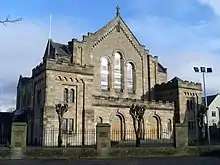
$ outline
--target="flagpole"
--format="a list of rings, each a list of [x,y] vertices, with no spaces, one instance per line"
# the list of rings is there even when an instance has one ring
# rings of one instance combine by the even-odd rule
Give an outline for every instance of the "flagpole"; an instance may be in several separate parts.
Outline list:
[[[50,51],[51,41],[51,35],[52,21],[52,15],[50,12],[50,20],[49,29],[49,33],[48,46],[48,55],[50,55]]]

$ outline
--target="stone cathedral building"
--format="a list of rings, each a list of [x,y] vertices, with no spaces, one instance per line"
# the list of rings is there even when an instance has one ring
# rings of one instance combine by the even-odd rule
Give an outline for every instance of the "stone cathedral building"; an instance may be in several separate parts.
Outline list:
[[[196,113],[201,102],[201,84],[181,80],[180,78],[176,77],[169,81],[167,79],[167,70],[159,61],[157,56],[151,55],[148,49],[139,42],[120,15],[118,8],[116,16],[104,26],[93,33],[90,32],[83,36],[82,40],[73,39],[66,44],[53,42],[50,38],[48,42],[42,62],[33,69],[31,77],[24,77],[20,76],[17,88],[17,109],[31,107],[28,123],[28,140],[33,143],[37,141],[45,145],[46,136],[44,130],[53,129],[58,130],[58,118],[54,108],[56,104],[65,102],[68,103],[68,112],[64,114],[63,131],[74,138],[78,131],[85,130],[94,129],[98,122],[110,123],[113,130],[119,130],[118,139],[122,140],[127,138],[126,131],[133,129],[132,119],[129,114],[129,109],[132,104],[146,105],[146,110],[142,127],[146,130],[150,129],[155,130],[153,137],[159,139],[164,137],[164,131],[166,128],[168,134],[172,134],[174,122],[184,122],[189,124],[189,131],[195,134],[197,127],[196,120]],[[55,135],[49,135],[50,140],[55,138]]]

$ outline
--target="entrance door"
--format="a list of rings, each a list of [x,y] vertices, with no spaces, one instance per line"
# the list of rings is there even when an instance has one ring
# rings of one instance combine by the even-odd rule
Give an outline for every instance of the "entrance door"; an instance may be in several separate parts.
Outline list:
[[[158,119],[156,117],[152,117],[152,118],[150,122],[150,139],[159,139],[160,129],[160,125]]]
[[[120,118],[117,116],[115,116],[112,121],[111,126],[112,133],[111,136],[112,141],[119,141],[121,140],[122,132],[122,124]]]

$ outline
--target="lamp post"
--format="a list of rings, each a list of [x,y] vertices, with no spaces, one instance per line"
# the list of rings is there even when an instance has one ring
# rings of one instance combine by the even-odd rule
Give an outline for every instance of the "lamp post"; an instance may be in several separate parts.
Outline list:
[[[195,72],[200,73],[202,73],[203,81],[203,89],[205,102],[206,114],[207,126],[207,130],[208,142],[210,145],[210,132],[209,127],[208,112],[208,105],[207,100],[206,89],[205,74],[206,73],[212,73],[212,68],[200,67],[201,68],[197,67],[193,67]]]

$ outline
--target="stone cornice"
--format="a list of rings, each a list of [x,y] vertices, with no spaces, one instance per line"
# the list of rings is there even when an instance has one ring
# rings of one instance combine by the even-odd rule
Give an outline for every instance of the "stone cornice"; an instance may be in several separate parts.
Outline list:
[[[47,64],[45,69],[47,70],[51,70],[64,72],[73,73],[85,75],[89,75],[93,76],[94,75],[93,72],[93,66],[86,66],[88,65],[84,66],[76,65],[77,64],[73,65],[67,65],[57,64],[53,62],[47,61]]]
[[[116,107],[126,108],[130,108],[132,104],[134,104],[145,105],[147,109],[151,109],[162,110],[174,111],[174,103],[158,101],[159,102],[153,101],[146,101],[134,99],[126,98],[117,98],[113,97],[97,96],[93,96],[93,106]]]

